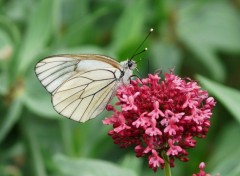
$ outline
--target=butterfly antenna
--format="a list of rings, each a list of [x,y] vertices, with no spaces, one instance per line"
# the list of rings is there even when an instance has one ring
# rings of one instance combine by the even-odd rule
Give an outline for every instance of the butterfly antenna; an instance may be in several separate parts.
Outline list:
[[[148,48],[144,48],[144,50],[140,51],[140,52],[133,55],[130,59],[131,60],[136,56],[148,50]],[[139,61],[138,60],[138,62],[139,62]]]
[[[147,51],[145,49],[142,51],[138,53],[136,52],[140,49],[138,48],[141,48],[144,43],[153,31],[153,28],[150,29],[148,34],[145,38],[137,48],[134,52],[131,58],[129,59],[131,60],[137,55],[138,55],[144,52],[145,51]]]

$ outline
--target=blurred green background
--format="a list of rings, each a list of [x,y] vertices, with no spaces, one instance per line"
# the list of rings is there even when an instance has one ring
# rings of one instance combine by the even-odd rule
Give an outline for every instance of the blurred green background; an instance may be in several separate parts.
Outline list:
[[[7,176],[103,176],[140,176],[163,175],[162,170],[155,174],[148,167],[146,158],[135,158],[133,148],[121,150],[106,133],[110,127],[102,125],[101,120],[110,115],[104,112],[99,117],[84,124],[74,122],[59,116],[52,108],[50,95],[38,81],[34,73],[34,67],[37,62],[48,55],[64,53],[95,53],[110,56],[120,61],[130,57],[152,27],[154,31],[142,48],[149,47],[149,51],[137,57],[144,59],[138,64],[139,71],[146,76],[148,72],[152,73],[159,68],[165,71],[175,66],[175,73],[182,77],[190,77],[196,80],[218,100],[211,120],[212,124],[206,139],[197,140],[197,148],[189,150],[190,161],[186,163],[176,162],[172,171],[174,175],[186,176],[197,172],[199,163],[204,160],[207,164],[206,170],[212,174],[219,173],[223,176],[240,176],[240,127],[240,5],[240,1],[234,0],[118,0],[0,0],[0,176]]]

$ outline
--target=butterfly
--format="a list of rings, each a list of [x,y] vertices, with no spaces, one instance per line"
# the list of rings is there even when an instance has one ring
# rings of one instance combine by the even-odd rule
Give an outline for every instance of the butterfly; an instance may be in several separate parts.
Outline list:
[[[126,85],[130,83],[130,79],[136,66],[136,62],[131,59],[129,59],[120,63],[109,57],[101,55],[89,54],[65,54],[61,55],[56,55],[45,58],[36,64],[35,71],[37,77],[42,84],[51,95],[52,97],[52,103],[55,110],[61,115],[73,120],[80,122],[84,122],[95,117],[103,111],[106,106],[113,97],[118,87],[122,85]]]

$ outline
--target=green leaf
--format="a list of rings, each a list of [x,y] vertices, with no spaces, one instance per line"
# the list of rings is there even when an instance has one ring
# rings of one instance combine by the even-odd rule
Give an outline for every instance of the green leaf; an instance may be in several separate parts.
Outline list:
[[[63,144],[62,145],[63,148],[65,153],[69,156],[74,156],[74,150],[72,136],[72,123],[69,121],[64,120],[60,120],[59,123],[61,138]]]
[[[83,157],[97,157],[107,155],[109,151],[109,148],[113,147],[112,141],[108,139],[110,138],[107,134],[107,128],[104,128],[102,124],[102,118],[110,116],[109,112],[103,111],[105,112],[100,113],[96,118],[87,122],[88,123],[77,124],[73,122],[75,127],[73,128],[72,133],[73,142],[74,142],[75,155]],[[78,135],[81,134],[81,136]]]
[[[54,158],[55,163],[61,175],[75,176],[79,175],[80,176],[113,176],[111,175],[118,176],[124,176],[122,175],[131,176],[136,176],[136,173],[128,169],[125,169],[113,164],[112,163],[100,160],[92,159],[74,159],[61,155],[56,155]]]
[[[14,33],[16,28],[15,27],[12,23],[5,18],[0,15],[0,60],[1,60],[5,61],[11,57],[13,49],[14,42],[18,42],[18,37],[15,37],[15,33]]]
[[[29,15],[31,16],[25,36],[25,38],[22,43],[21,46],[19,53],[17,57],[18,61],[17,65],[18,69],[21,74],[25,72],[27,70],[31,63],[37,59],[37,57],[36,57],[46,45],[54,31],[53,32],[55,17],[56,19],[56,12],[58,5],[59,1],[55,0],[41,0],[37,7],[33,12],[34,13]]]
[[[4,16],[0,15],[0,84],[0,94],[6,94],[7,90],[8,89],[10,80],[9,79],[9,68],[10,66],[8,64],[9,59],[10,59],[15,51],[16,47],[18,44],[20,40],[20,34],[18,29],[16,25],[8,18]]]
[[[7,115],[5,117],[1,117],[4,118],[0,124],[0,143],[1,143],[12,128],[16,123],[20,117],[22,110],[23,106],[21,97],[17,97],[12,103],[7,111]]]
[[[212,78],[222,82],[226,77],[226,72],[223,64],[219,60],[217,53],[219,50],[227,52],[240,52],[240,23],[239,16],[237,12],[234,8],[229,1],[214,1],[210,2],[206,1],[188,1],[188,3],[181,4],[183,5],[179,12],[179,16],[177,26],[177,34],[180,39],[197,57],[201,61],[211,74]]]
[[[101,48],[94,45],[87,45],[79,47],[74,47],[62,48],[55,50],[49,54],[56,54],[69,53],[73,54],[86,53],[95,53],[105,55],[110,55],[107,53],[110,53],[109,50],[106,50]]]
[[[222,132],[216,136],[216,141],[214,150],[212,150],[212,154],[209,163],[209,168],[213,168],[212,175],[216,175],[214,174],[219,173],[222,175],[233,176],[239,176],[240,174],[240,165],[239,161],[240,155],[240,148],[235,146],[240,146],[240,139],[238,135],[239,133],[240,135],[240,129],[238,124],[232,123],[228,125],[225,125]]]
[[[229,111],[235,118],[239,123],[240,121],[240,93],[239,91],[229,87],[223,85],[215,82],[204,77],[199,75],[197,78],[205,88],[219,100]]]
[[[142,29],[144,29],[144,23],[146,16],[146,0],[140,0],[138,1],[128,1],[126,5],[126,9],[123,12],[123,13],[115,27],[113,34],[113,39],[112,50],[116,52],[119,52],[119,50],[128,47],[129,43],[131,43],[135,41],[140,38],[141,38],[142,34]]]
[[[4,4],[4,8],[3,9],[5,16],[6,16],[12,19],[15,23],[20,24],[20,23],[25,25],[26,22],[29,17],[29,12],[33,11],[35,6],[36,6],[37,2],[38,1],[25,0],[17,1],[19,0],[14,0],[8,1],[4,0],[2,1],[8,2]]]
[[[91,2],[87,0],[80,0],[82,1],[76,0],[62,0],[62,4],[64,7],[63,11],[64,13],[62,18],[63,22],[67,24],[67,25],[76,23],[76,21],[80,20],[79,17],[83,17],[81,19],[88,15],[90,15],[90,13],[94,13],[95,12],[91,11],[91,7],[90,6]]]
[[[10,47],[11,48],[12,48],[10,39],[9,35],[4,32],[6,31],[1,30],[1,27],[0,30],[0,55],[1,53],[0,58],[2,60],[9,58],[5,56],[9,55],[6,53],[6,49]]]
[[[210,73],[211,77],[215,79],[216,80],[221,81],[225,80],[226,76],[226,71],[224,65],[220,62],[218,57],[217,57],[216,53],[213,52],[211,48],[207,48],[203,45],[205,44],[194,44],[194,43],[188,48],[191,48],[192,51],[203,64],[206,69],[207,69],[208,73]]]
[[[63,37],[60,41],[60,44],[66,46],[73,46],[85,43],[91,41],[92,38],[93,42],[97,36],[96,37],[97,31],[93,27],[96,22],[104,15],[108,12],[108,9],[102,8],[101,8],[90,14],[85,16],[84,18],[81,18],[81,22],[78,22],[73,24],[68,28]]]
[[[141,166],[142,167],[143,162],[142,158],[138,158],[134,155],[126,155],[123,159],[121,163],[121,166],[125,168],[127,168],[133,170],[134,170],[139,176],[142,170]]]
[[[0,83],[1,81],[0,88],[0,95],[2,95],[7,94],[8,88],[7,81],[7,77],[5,73],[3,74],[2,72],[0,75]]]
[[[171,44],[158,42],[156,42],[151,45],[151,51],[150,49],[152,56],[150,62],[150,64],[153,69],[153,70],[160,69],[165,71],[169,71],[169,69],[173,69],[175,66],[177,70],[174,71],[178,72],[176,71],[181,67],[177,67],[180,65],[181,61],[181,54],[178,48]]]
[[[15,23],[13,22],[8,18],[4,16],[0,15],[0,30],[5,32],[9,37],[12,43],[16,43],[15,44],[19,42],[20,40],[20,33]]]
[[[31,161],[33,161],[29,164],[31,164],[34,170],[34,174],[32,175],[41,176],[47,176],[44,164],[43,157],[41,154],[40,145],[39,141],[38,141],[33,129],[32,127],[31,129],[31,123],[27,122],[24,125],[22,122],[22,127],[26,137],[29,149],[29,153],[31,157]]]

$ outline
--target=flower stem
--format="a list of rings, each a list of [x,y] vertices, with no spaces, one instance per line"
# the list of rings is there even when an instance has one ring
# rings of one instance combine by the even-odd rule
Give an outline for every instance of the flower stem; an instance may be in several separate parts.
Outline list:
[[[164,176],[171,176],[172,174],[171,175],[170,163],[168,155],[167,156],[165,152],[163,153],[162,154],[164,161]]]

